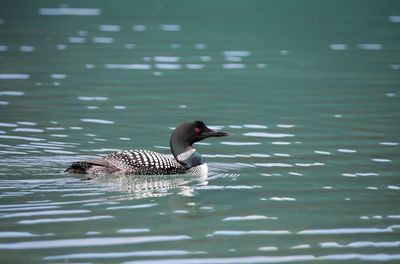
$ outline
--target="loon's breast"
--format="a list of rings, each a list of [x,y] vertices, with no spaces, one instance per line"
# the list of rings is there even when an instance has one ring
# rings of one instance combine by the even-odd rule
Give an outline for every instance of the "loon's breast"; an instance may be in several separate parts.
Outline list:
[[[208,167],[206,163],[203,163],[203,164],[193,167],[187,170],[187,174],[188,173],[199,175],[207,175],[208,173]]]
[[[98,172],[102,170],[106,173],[131,174],[178,174],[187,172],[185,168],[175,160],[167,157],[161,153],[145,150],[125,150],[106,155],[101,160],[106,161],[104,162],[110,166],[96,166],[96,164],[88,170],[88,173],[93,174],[98,174]]]

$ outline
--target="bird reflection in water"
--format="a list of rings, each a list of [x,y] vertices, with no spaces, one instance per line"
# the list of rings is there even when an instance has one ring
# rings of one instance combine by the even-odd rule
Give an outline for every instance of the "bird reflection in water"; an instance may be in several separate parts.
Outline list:
[[[181,196],[190,197],[194,196],[195,186],[203,186],[208,184],[207,178],[207,174],[204,175],[121,175],[117,177],[113,176],[101,176],[91,180],[101,185],[103,190],[109,192],[118,192],[119,194],[110,198],[113,200],[129,200],[147,198],[169,196],[167,195],[177,194]]]

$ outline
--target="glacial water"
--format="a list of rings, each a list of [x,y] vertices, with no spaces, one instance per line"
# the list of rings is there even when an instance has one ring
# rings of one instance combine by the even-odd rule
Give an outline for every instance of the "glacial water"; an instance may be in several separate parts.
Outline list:
[[[20,1],[2,0],[0,11],[0,263],[345,263],[400,263],[400,1],[315,0],[279,1],[143,1]],[[104,177],[92,180],[62,172],[72,161],[91,158],[122,149],[147,149],[169,154],[169,137],[173,128],[182,121],[202,120],[213,128],[231,132],[231,137],[208,139],[197,144],[196,149],[202,153],[209,166],[208,178],[184,175]]]

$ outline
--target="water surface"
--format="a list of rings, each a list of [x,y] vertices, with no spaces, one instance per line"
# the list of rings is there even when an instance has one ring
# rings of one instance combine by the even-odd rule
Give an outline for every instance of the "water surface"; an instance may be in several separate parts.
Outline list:
[[[341,263],[381,261],[396,263],[400,260],[400,183],[399,179],[400,117],[399,85],[400,81],[400,4],[396,1],[206,1],[190,4],[180,1],[81,1],[2,1],[0,12],[0,224],[0,258],[2,263],[199,263],[290,263],[307,262]],[[210,172],[207,178],[175,176],[106,177],[89,181],[78,175],[65,174],[63,170],[70,162],[93,157],[122,149],[141,148],[169,154],[169,137],[173,127],[186,120],[203,120],[210,126],[234,133],[231,137],[210,139],[196,145],[208,163]]]

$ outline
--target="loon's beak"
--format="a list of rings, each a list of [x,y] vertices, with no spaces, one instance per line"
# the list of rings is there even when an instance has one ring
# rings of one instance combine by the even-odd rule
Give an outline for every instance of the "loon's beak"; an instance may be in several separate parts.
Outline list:
[[[222,137],[231,135],[231,133],[223,131],[212,130],[212,129],[207,128],[207,130],[203,132],[203,134],[204,138],[211,137]]]

